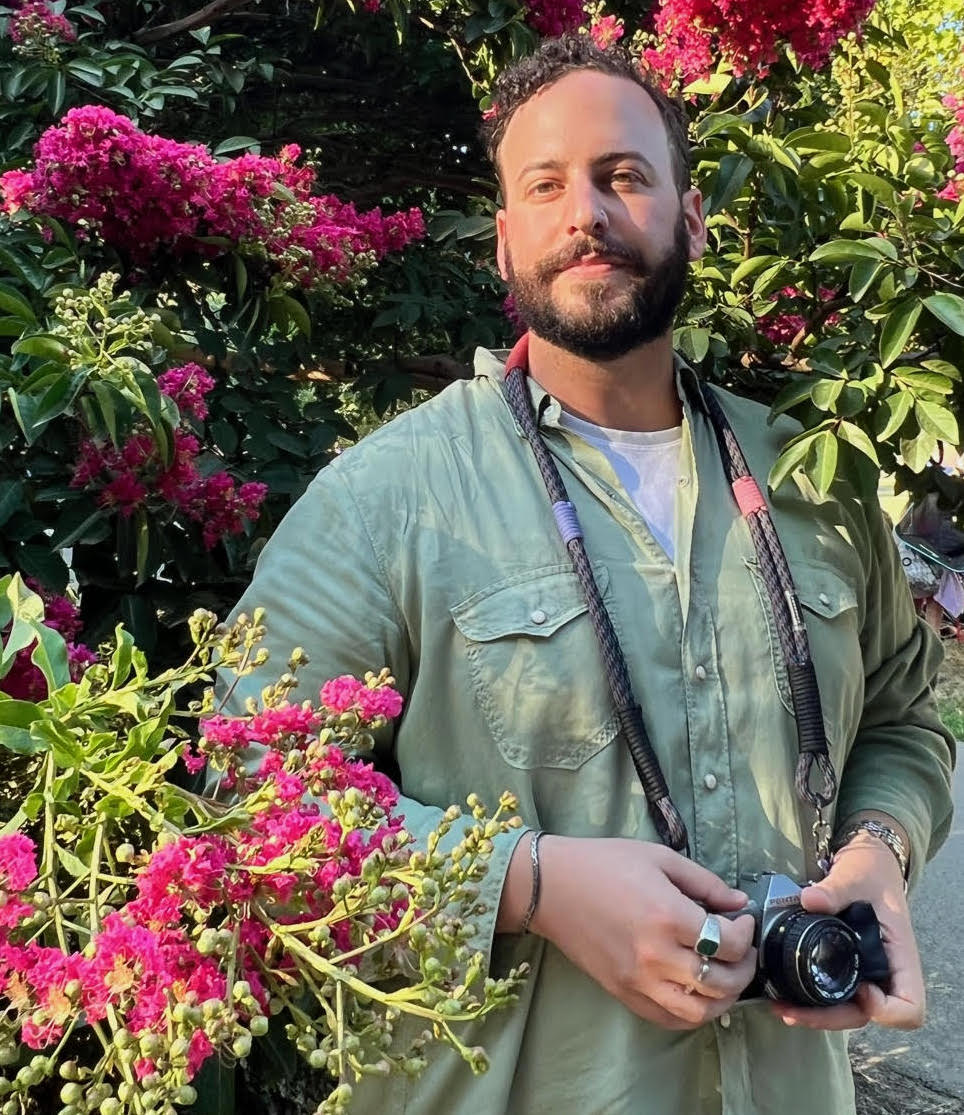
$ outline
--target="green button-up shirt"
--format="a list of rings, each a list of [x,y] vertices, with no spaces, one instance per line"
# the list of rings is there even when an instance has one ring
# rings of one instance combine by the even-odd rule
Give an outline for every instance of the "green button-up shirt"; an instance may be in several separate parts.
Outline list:
[[[474,382],[460,383],[372,434],[322,471],[267,545],[239,610],[264,605],[275,662],[301,644],[311,657],[298,693],[310,698],[328,677],[390,666],[407,701],[393,739],[381,742],[386,763],[399,777],[408,829],[417,835],[436,825],[443,809],[474,791],[492,805],[506,788],[517,795],[526,825],[569,836],[656,839],[641,788],[619,732],[583,594],[558,534],[536,462],[500,392],[501,360],[480,350]],[[714,434],[696,392],[684,391],[679,367],[684,413],[676,504],[675,561],[668,560],[602,454],[559,425],[560,405],[533,382],[530,387],[542,430],[582,522],[590,558],[623,648],[643,715],[672,794],[687,824],[694,858],[732,884],[743,871],[777,870],[802,880],[814,872],[809,815],[795,796],[796,733],[785,670],[753,546],[723,474]],[[756,1115],[854,1111],[845,1035],[784,1027],[763,1004],[744,1005],[695,1032],[668,1032],[635,1016],[542,939],[493,933],[501,887],[519,832],[499,839],[482,896],[489,909],[477,941],[497,973],[526,960],[533,970],[518,1004],[480,1023],[469,1042],[487,1047],[493,1067],[479,1079],[449,1050],[437,1051],[421,1079],[366,1079],[355,1091],[358,1115]],[[940,660],[939,644],[917,617],[884,518],[845,490],[822,500],[800,474],[770,497],[771,510],[803,603],[839,785],[838,818],[869,807],[894,815],[909,832],[915,874],[948,832],[951,741],[937,717],[930,687]],[[760,486],[794,423],[767,424],[765,408],[721,391],[718,395]],[[256,675],[234,695],[235,708],[265,682]]]

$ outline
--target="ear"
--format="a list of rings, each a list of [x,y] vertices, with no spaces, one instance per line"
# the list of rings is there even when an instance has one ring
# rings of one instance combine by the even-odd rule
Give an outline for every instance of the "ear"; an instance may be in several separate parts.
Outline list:
[[[701,258],[706,248],[707,240],[707,231],[702,207],[703,201],[701,192],[697,189],[690,189],[681,197],[681,204],[689,237],[689,260],[694,261]]]
[[[506,246],[507,242],[506,235],[506,212],[503,208],[497,211],[496,218],[497,244],[496,257],[499,273],[503,281],[507,280],[508,272],[506,265]]]

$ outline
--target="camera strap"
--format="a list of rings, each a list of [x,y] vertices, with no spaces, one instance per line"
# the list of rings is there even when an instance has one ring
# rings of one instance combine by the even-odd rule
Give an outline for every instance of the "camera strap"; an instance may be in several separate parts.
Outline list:
[[[824,729],[819,690],[797,592],[765,498],[752,475],[731,426],[711,388],[704,391],[698,401],[714,428],[724,471],[741,514],[747,524],[770,605],[789,681],[797,731],[799,752],[794,787],[799,798],[817,812],[812,829],[818,866],[825,872],[829,865],[830,828],[823,813],[836,796],[837,782]],[[509,406],[530,445],[549,496],[556,525],[582,587],[620,725],[647,800],[649,811],[662,842],[688,856],[689,842],[685,823],[672,798],[651,742],[635,695],[623,652],[590,565],[579,520],[555,462],[539,430],[528,386],[528,333],[521,338],[508,357],[502,388]],[[820,788],[813,787],[815,769],[822,778]]]

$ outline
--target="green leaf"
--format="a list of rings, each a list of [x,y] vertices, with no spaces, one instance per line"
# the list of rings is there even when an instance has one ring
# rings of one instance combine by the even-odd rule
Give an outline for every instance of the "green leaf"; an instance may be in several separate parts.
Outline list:
[[[58,337],[50,334],[33,334],[18,341],[13,345],[12,350],[15,354],[23,354],[40,357],[64,363],[70,351]]]
[[[842,379],[835,379],[823,378],[814,385],[811,392],[812,401],[817,408],[823,411],[833,411],[835,403],[845,385],[846,381]]]
[[[245,151],[252,150],[256,154],[260,152],[260,141],[256,138],[248,136],[233,136],[221,142],[213,149],[212,154],[216,156],[243,150]]]
[[[875,413],[875,424],[884,423],[876,435],[877,442],[882,442],[888,439],[900,429],[912,408],[914,400],[909,392],[901,391],[887,397]]]
[[[896,249],[887,241],[877,238],[867,240],[852,240],[840,239],[818,246],[809,256],[810,262],[841,263],[855,263],[861,260],[874,260],[879,262],[883,259],[897,260]]]
[[[740,193],[754,167],[753,159],[741,153],[732,153],[723,156],[720,160],[719,167],[711,191],[709,213],[714,214],[726,208]]]
[[[964,298],[948,292],[942,292],[930,296],[924,300],[924,305],[932,315],[958,335],[964,336]]]
[[[857,172],[849,175],[849,180],[855,183],[868,191],[874,199],[889,209],[895,209],[898,200],[896,191],[892,184],[885,179],[877,175],[863,172]]]
[[[36,325],[37,319],[32,307],[15,290],[4,284],[0,284],[0,308],[15,316],[29,325]]]
[[[952,412],[939,403],[918,399],[914,406],[915,415],[922,431],[957,445],[959,435],[957,419]]]
[[[32,755],[48,749],[43,741],[35,740],[28,729],[11,726],[0,726],[0,746],[16,754],[25,755]]]
[[[66,78],[63,71],[57,70],[51,75],[47,85],[47,101],[52,115],[56,117],[60,115],[64,102],[66,90]]]
[[[735,268],[731,276],[731,284],[735,286],[742,281],[773,265],[784,262],[783,257],[775,255],[759,255],[743,261]]]
[[[699,95],[718,96],[727,89],[733,80],[732,75],[724,73],[717,73],[704,80],[697,80],[690,83],[682,90],[685,95]]]
[[[306,337],[310,338],[311,332],[311,322],[308,312],[302,303],[289,295],[282,295],[280,300],[290,320],[294,322],[299,331]]]
[[[71,546],[79,540],[83,539],[91,533],[91,528],[100,523],[106,523],[110,517],[107,511],[102,508],[98,508],[87,516],[77,525],[68,525],[66,531],[62,527],[51,536],[50,543],[52,549],[63,549]]]
[[[835,477],[838,459],[838,443],[837,439],[832,431],[826,430],[816,435],[814,439],[814,450],[812,463],[806,469],[807,474],[821,496],[828,492]]]
[[[810,452],[815,435],[809,434],[788,444],[774,464],[769,474],[767,483],[770,490],[775,492],[789,475],[802,465]]]
[[[938,359],[929,359],[921,362],[922,366],[928,370],[945,377],[955,382],[960,382],[962,377],[961,371],[953,364],[946,360]]]
[[[839,439],[846,442],[871,459],[875,464],[879,465],[879,458],[871,440],[865,431],[854,423],[844,421],[839,425],[837,432]]]
[[[56,854],[58,859],[63,867],[69,874],[75,878],[83,878],[89,875],[89,867],[77,856],[59,844],[56,844]]]
[[[874,285],[886,267],[885,263],[876,260],[864,259],[858,261],[852,266],[849,279],[849,291],[851,298],[855,301],[860,301]]]
[[[937,438],[933,435],[926,432],[922,432],[913,439],[901,439],[899,447],[901,456],[905,464],[915,473],[920,473],[928,465],[937,447]]]
[[[911,366],[906,367],[899,367],[893,370],[894,378],[907,387],[912,394],[917,395],[928,392],[943,395],[948,395],[952,393],[954,388],[953,381],[944,376],[934,372],[920,370]]]
[[[784,142],[789,147],[802,152],[829,152],[848,153],[852,146],[850,138],[843,133],[832,131],[816,131],[809,129],[800,129],[787,136]]]
[[[0,480],[0,526],[6,523],[12,514],[23,505],[24,488],[23,483],[16,479]]]
[[[887,315],[882,326],[880,337],[880,353],[882,366],[886,368],[903,353],[907,342],[914,330],[922,309],[922,303],[912,295],[900,302],[896,308]]]
[[[83,59],[71,59],[67,64],[67,69],[72,75],[85,82],[98,88],[103,86],[105,77],[103,68]]]
[[[805,377],[787,384],[778,394],[772,405],[768,420],[771,424],[776,416],[789,410],[805,400],[809,400],[814,383],[812,377]]]
[[[0,740],[2,740],[6,729],[12,727],[27,729],[32,723],[43,715],[42,711],[34,702],[11,699],[0,693]]]

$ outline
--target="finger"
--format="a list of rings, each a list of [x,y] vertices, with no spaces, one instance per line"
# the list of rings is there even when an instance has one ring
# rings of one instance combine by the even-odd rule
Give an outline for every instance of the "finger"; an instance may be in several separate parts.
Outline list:
[[[743,960],[751,948],[755,929],[754,917],[748,914],[740,917],[733,921],[721,916],[717,918],[720,944],[712,959],[733,963]],[[680,922],[677,937],[678,943],[694,950],[706,920],[709,915],[699,907],[694,905],[692,915],[688,914],[684,920]]]
[[[871,1020],[856,998],[849,1003],[838,1007],[826,1008],[806,1008],[783,1002],[775,1002],[771,1008],[786,1025],[821,1030],[837,1030],[858,1029],[863,1027]]]
[[[735,1000],[752,980],[756,969],[756,950],[752,951],[737,963],[720,962],[716,957],[708,959],[691,952],[682,955],[676,967],[674,982],[706,998]]]
[[[719,1017],[735,1004],[737,996],[733,995],[720,998],[709,997],[701,993],[702,985],[696,984],[696,990],[690,990],[692,984],[684,986],[673,982],[669,982],[663,985],[661,997],[667,1009],[675,1016],[687,1024],[687,1028],[698,1026]]]
[[[829,881],[825,880],[802,889],[800,896],[800,903],[804,910],[811,913],[836,914],[851,901],[850,897],[842,894]]]
[[[857,999],[870,1020],[880,1025],[896,1029],[916,1029],[923,1025],[925,1014],[925,999],[922,985],[919,993],[906,998],[896,994],[886,994],[877,984],[862,984],[858,989]]]
[[[730,887],[711,871],[677,853],[669,853],[661,865],[666,876],[680,891],[695,902],[715,910],[727,911],[739,909],[747,903],[748,898],[745,893]]]

